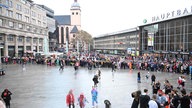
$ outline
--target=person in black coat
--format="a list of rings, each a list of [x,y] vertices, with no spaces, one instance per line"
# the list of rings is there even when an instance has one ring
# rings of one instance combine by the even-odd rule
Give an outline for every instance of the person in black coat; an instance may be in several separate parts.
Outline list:
[[[60,61],[59,59],[59,64],[60,66],[59,71],[62,70],[63,72],[64,66],[64,60],[62,58]]]
[[[137,79],[138,83],[141,83],[141,77],[140,72],[138,72]]]
[[[94,75],[93,79],[92,79],[94,83],[94,86],[97,87],[97,83],[99,83],[98,78],[98,76],[96,75]]]
[[[146,89],[144,89],[144,94],[141,95],[139,99],[140,107],[141,108],[149,108],[148,103],[150,100],[150,98],[148,94],[148,90]]]
[[[152,74],[151,79],[151,84],[152,86],[154,82],[155,84],[156,76],[153,74]]]
[[[6,108],[10,108],[10,102],[12,93],[7,89],[6,89],[2,92],[1,96],[4,101],[6,105]]]
[[[132,98],[134,98],[134,100],[133,100],[131,108],[138,108],[139,102],[139,98],[141,94],[141,91],[139,90],[137,91],[136,91],[131,94]]]
[[[186,94],[186,90],[182,89],[184,90],[181,90],[182,96],[180,99],[180,103],[181,105],[180,104],[181,108],[190,108],[190,99],[188,95]]]

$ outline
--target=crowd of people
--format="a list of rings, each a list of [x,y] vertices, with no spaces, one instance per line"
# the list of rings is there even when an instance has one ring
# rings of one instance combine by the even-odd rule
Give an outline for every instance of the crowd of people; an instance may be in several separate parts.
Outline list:
[[[68,58],[54,58],[50,57],[46,58],[42,57],[41,58],[27,57],[22,57],[18,59],[4,58],[2,60],[3,63],[7,64],[11,63],[16,64],[16,63],[21,64],[26,64],[30,63],[35,64],[45,64],[48,66],[60,66],[58,71],[63,71],[65,66],[74,66],[74,70],[77,71],[79,67],[87,67],[89,71],[93,68],[99,68],[96,73],[93,77],[93,86],[91,91],[92,99],[92,106],[94,107],[98,105],[97,96],[98,96],[97,85],[101,77],[101,73],[100,68],[106,67],[112,69],[111,72],[116,72],[116,69],[128,69],[132,70],[133,69],[151,71],[172,72],[176,73],[180,73],[182,75],[178,79],[178,85],[177,90],[170,84],[169,80],[166,79],[164,83],[163,88],[161,88],[161,83],[158,81],[156,81],[156,77],[153,73],[150,77],[150,73],[146,74],[145,78],[148,79],[151,77],[151,83],[152,91],[153,95],[148,95],[148,90],[144,88],[144,94],[139,90],[134,92],[131,94],[134,99],[131,108],[192,108],[192,92],[189,94],[186,93],[185,86],[185,76],[182,74],[189,74],[189,67],[191,64],[190,60],[173,59],[161,58],[156,58],[152,56],[143,56],[133,57],[129,56],[125,57],[117,56],[106,56],[98,54],[96,55],[91,55],[87,56],[83,55],[79,57],[71,56],[66,57]],[[0,101],[0,104],[5,102],[6,108],[10,108],[11,92],[7,89],[5,89],[1,96],[3,100]],[[75,103],[75,99],[72,88],[66,96],[66,103],[69,108],[75,108],[76,104]],[[88,101],[82,92],[77,98],[80,108],[85,108],[85,106]],[[140,70],[137,74],[138,83],[142,83],[141,80],[141,75]],[[180,93],[177,91],[180,90]]]
[[[144,89],[143,93],[139,90],[132,93],[131,96],[134,98],[132,104],[131,108],[191,108],[192,106],[192,92],[189,93],[191,94],[187,94],[185,89],[182,89],[180,92],[180,93],[176,90],[174,90],[174,89],[167,93],[164,91],[160,89],[157,91],[158,92],[151,95],[153,96],[150,96],[147,89]]]
[[[64,58],[54,57],[37,57],[39,58],[33,57],[26,57],[14,58],[6,57],[2,58],[2,62],[6,64],[10,63],[17,64],[15,63],[23,64],[27,63],[40,64],[46,64],[52,66],[56,65],[60,65],[61,58],[63,60],[63,64],[67,65],[65,66],[70,66],[74,65],[77,61],[79,62],[79,66],[83,67],[87,67],[90,71],[92,68],[101,67],[112,67],[112,69],[114,65],[116,67],[119,69],[135,69],[142,70],[155,71],[168,72],[172,72],[184,74],[190,74],[189,66],[191,66],[192,64],[192,59],[185,60],[181,58],[166,58],[162,57],[146,56],[136,56],[138,57],[130,56],[123,56],[113,55],[95,54],[81,54],[83,55],[75,56],[68,56]]]
[[[185,88],[185,81],[186,83],[185,76],[183,75],[179,76],[178,81],[177,79],[178,87],[173,87],[173,85],[168,81],[170,80],[166,79],[165,80],[162,85],[160,82],[161,81],[156,81],[156,77],[153,73],[151,76],[147,74],[146,73],[145,79],[148,80],[150,76],[151,78],[151,83],[152,91],[152,95],[149,95],[147,89],[144,89],[143,93],[139,90],[132,93],[131,95],[134,99],[132,103],[132,104],[131,108],[192,108],[192,92],[189,93],[191,94],[187,94],[187,92]],[[141,83],[141,72],[139,72],[138,71],[137,76],[138,83]]]

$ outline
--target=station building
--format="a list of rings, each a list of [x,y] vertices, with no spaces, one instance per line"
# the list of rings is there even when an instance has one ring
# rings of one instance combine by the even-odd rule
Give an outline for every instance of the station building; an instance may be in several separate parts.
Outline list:
[[[130,54],[138,54],[133,51],[139,52],[139,55],[153,55],[157,57],[170,57],[177,58],[190,59],[192,52],[192,6],[181,9],[176,10],[155,16],[151,17],[151,19],[144,19],[143,23],[145,24],[138,25],[137,29],[129,29],[122,32],[122,31],[114,33],[105,34],[94,38],[94,47],[96,51],[102,50],[105,54],[107,50],[109,54],[110,53],[116,54],[122,51],[129,55]]]
[[[171,58],[169,57],[178,58],[189,59],[192,51],[192,6],[181,9],[176,10],[155,16],[148,20],[146,18],[144,21],[145,24],[139,26],[140,34],[140,43],[139,47],[141,56],[142,55],[153,54],[156,56],[162,57],[166,57]]]
[[[94,38],[94,47],[95,51],[107,54],[119,54],[123,55],[127,54],[131,55],[140,54],[138,53],[139,47],[139,36],[138,32],[140,30],[136,27],[137,28],[133,28],[116,32],[105,34],[95,37]]]

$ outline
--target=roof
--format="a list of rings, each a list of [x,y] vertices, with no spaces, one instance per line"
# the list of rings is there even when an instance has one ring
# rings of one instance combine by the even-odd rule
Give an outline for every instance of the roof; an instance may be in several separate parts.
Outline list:
[[[54,16],[54,18],[59,25],[71,25],[71,21],[70,18],[71,20],[70,15],[56,15],[58,16]]]
[[[77,33],[78,31],[78,29],[76,25],[75,25],[71,31],[71,33]]]

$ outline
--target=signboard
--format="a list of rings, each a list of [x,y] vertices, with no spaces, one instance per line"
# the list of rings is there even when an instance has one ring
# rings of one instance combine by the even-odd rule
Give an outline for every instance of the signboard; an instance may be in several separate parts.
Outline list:
[[[132,48],[127,48],[127,54],[131,54],[132,52]]]
[[[154,46],[154,33],[148,33],[148,46]]]

